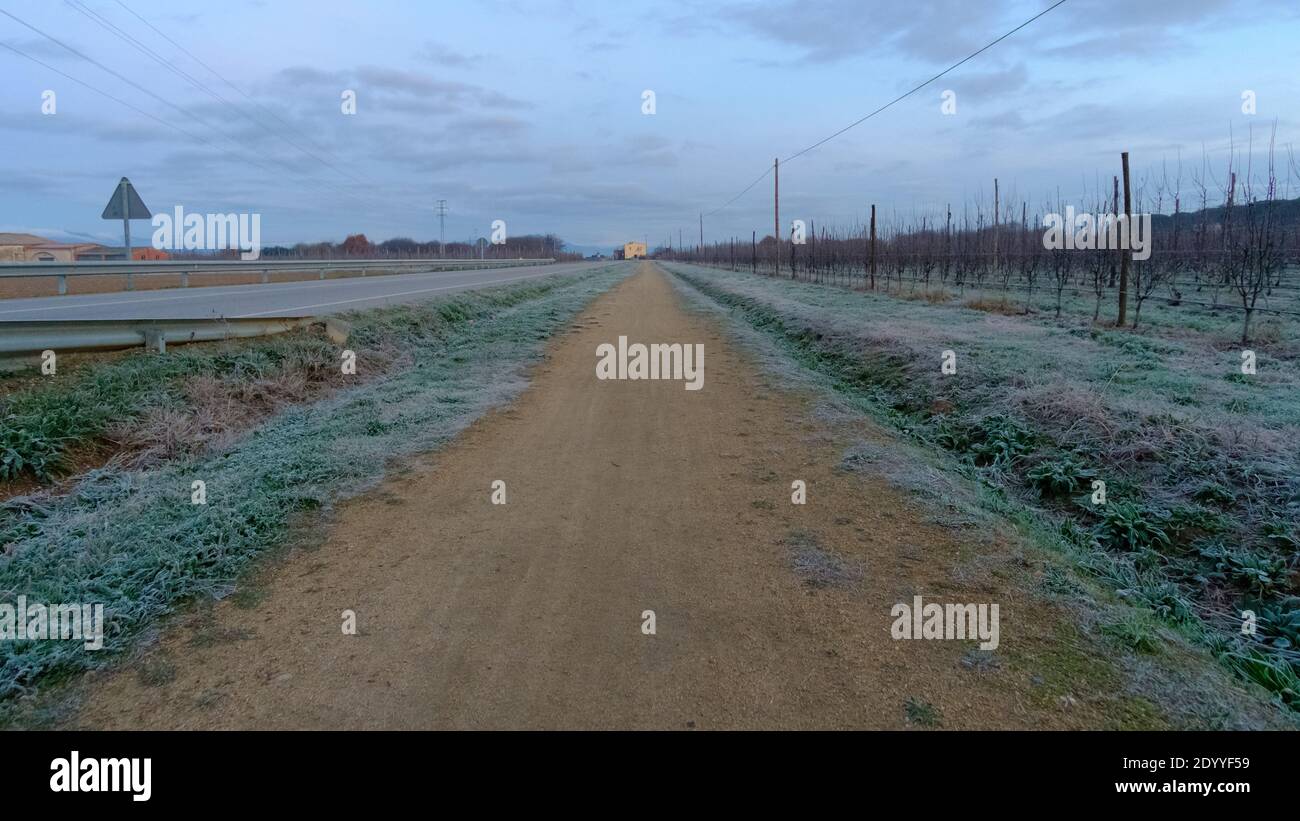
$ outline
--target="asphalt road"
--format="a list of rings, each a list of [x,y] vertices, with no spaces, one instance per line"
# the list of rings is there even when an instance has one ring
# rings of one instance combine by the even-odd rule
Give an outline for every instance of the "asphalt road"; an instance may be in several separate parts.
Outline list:
[[[123,319],[200,319],[314,316],[408,302],[417,302],[446,293],[553,276],[591,271],[611,262],[582,262],[468,271],[449,271],[266,284],[180,288],[100,294],[0,300],[0,321]]]

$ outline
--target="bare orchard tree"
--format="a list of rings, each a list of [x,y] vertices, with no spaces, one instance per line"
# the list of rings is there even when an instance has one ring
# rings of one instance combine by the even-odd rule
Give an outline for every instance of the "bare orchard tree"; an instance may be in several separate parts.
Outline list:
[[[1048,256],[1055,292],[1055,316],[1059,321],[1061,314],[1063,293],[1070,281],[1072,274],[1071,256],[1074,252],[1061,247],[1050,250]],[[1064,214],[1063,205],[1058,199],[1056,214]],[[1064,230],[1073,230],[1073,226],[1065,226]],[[1050,202],[1045,208],[1051,209]]]
[[[1101,305],[1108,286],[1108,277],[1110,273],[1113,260],[1113,255],[1099,248],[1095,248],[1086,252],[1086,269],[1095,299],[1092,320],[1095,324],[1099,318]],[[1115,219],[1110,211],[1107,198],[1102,197],[1100,204],[1093,208],[1099,216],[1105,214],[1108,219]],[[1099,186],[1097,196],[1101,196],[1101,190]]]
[[[1170,294],[1169,305],[1178,305],[1181,301],[1181,293],[1178,287],[1178,280],[1185,262],[1181,213],[1181,204],[1183,172],[1180,155],[1173,187],[1174,210],[1168,247],[1165,255],[1166,265],[1166,283]]]
[[[1164,281],[1168,270],[1165,265],[1167,255],[1161,247],[1157,247],[1154,232],[1146,238],[1151,250],[1151,256],[1144,261],[1133,260],[1132,275],[1132,289],[1135,299],[1135,310],[1131,328],[1137,329],[1139,323],[1141,311],[1144,304]],[[1163,176],[1155,185],[1156,191],[1154,214],[1162,211],[1167,188],[1167,177]],[[1145,177],[1137,192],[1137,213],[1143,213],[1146,200],[1146,182]],[[1135,227],[1130,224],[1130,237]]]
[[[1022,201],[1022,216],[1018,240],[1018,260],[1017,264],[1019,276],[1024,282],[1026,291],[1025,306],[1025,314],[1031,313],[1032,300],[1041,262],[1042,241],[1038,232],[1030,229],[1027,213],[1027,203]],[[1039,221],[1035,215],[1035,225]]]
[[[1241,342],[1249,343],[1251,323],[1258,299],[1281,267],[1285,252],[1285,232],[1280,224],[1278,203],[1276,199],[1276,174],[1274,166],[1274,144],[1272,136],[1270,140],[1267,185],[1263,200],[1256,196],[1248,175],[1243,193],[1244,205],[1238,220],[1238,230],[1234,239],[1230,283],[1240,299],[1244,313]]]
[[[940,287],[948,287],[948,275],[953,271],[953,206],[951,202],[945,205],[947,212],[944,224],[944,241],[943,256],[944,264],[939,273],[939,281]]]
[[[976,228],[974,238],[975,251],[972,257],[974,265],[972,271],[975,281],[975,285],[980,293],[980,300],[984,298],[985,281],[989,274],[992,260],[989,251],[991,244],[981,200],[977,200],[976,209]]]

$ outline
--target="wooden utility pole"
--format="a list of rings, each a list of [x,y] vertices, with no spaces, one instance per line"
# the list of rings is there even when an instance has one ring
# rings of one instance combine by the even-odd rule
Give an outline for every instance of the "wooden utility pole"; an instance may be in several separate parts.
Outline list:
[[[1121,327],[1125,324],[1127,312],[1129,268],[1130,254],[1127,249],[1120,248],[1120,270],[1117,327]],[[1131,235],[1131,206],[1129,160],[1129,152],[1122,152],[1122,168],[1124,195],[1124,210],[1126,221],[1125,231],[1121,232],[1117,231],[1117,235]]]
[[[943,280],[943,285],[946,286],[947,277],[949,273],[952,260],[952,217],[951,204],[947,203],[946,208],[945,251],[945,259],[942,276]]]
[[[873,203],[871,206],[870,223],[869,267],[870,279],[870,284],[873,291],[875,290],[876,264],[876,207]]]
[[[997,276],[998,260],[998,248],[1000,217],[1000,208],[999,185],[998,180],[996,177],[994,181],[995,195],[995,207],[993,233],[993,243],[992,266],[994,276]]]
[[[1119,176],[1113,176],[1113,188],[1112,205],[1113,217],[1115,221],[1116,231],[1118,233],[1119,201]],[[1115,287],[1117,271],[1113,259],[1112,261],[1109,279],[1107,287]],[[1118,254],[1122,257],[1122,249]]]
[[[807,241],[808,247],[808,252],[806,258],[806,265],[809,280],[814,280],[815,275],[814,271],[815,263],[815,240],[816,236],[815,221],[810,221]]]
[[[751,252],[751,273],[756,275],[756,231],[752,231]]]
[[[699,239],[701,250],[703,249],[704,241],[703,236],[702,215],[701,211],[699,219]]]
[[[774,229],[775,251],[775,274],[779,277],[780,249],[780,238],[781,234],[780,230],[779,207],[779,158],[774,158]]]

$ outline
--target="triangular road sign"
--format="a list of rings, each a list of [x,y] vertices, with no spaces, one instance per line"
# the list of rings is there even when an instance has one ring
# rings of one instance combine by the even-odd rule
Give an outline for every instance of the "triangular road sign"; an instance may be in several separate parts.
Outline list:
[[[153,216],[128,179],[123,176],[103,212],[101,218],[119,220],[124,218],[123,207],[123,190],[125,190],[125,203],[128,209],[128,219],[149,219]]]

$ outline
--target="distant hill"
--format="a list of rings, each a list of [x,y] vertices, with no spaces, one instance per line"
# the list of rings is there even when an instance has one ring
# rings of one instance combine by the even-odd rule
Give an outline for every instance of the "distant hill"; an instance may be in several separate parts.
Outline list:
[[[1223,223],[1225,206],[1219,205],[1199,211],[1181,212],[1176,219],[1173,215],[1161,214],[1152,215],[1152,230],[1171,230],[1176,223],[1182,231],[1200,225],[1203,217],[1212,225]],[[1300,223],[1300,198],[1288,200],[1276,200],[1258,203],[1250,207],[1265,210],[1273,210],[1280,216],[1284,225],[1295,225]],[[1233,213],[1240,213],[1245,207],[1239,204],[1233,206]]]

